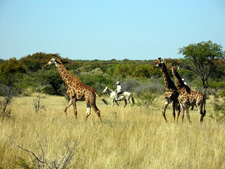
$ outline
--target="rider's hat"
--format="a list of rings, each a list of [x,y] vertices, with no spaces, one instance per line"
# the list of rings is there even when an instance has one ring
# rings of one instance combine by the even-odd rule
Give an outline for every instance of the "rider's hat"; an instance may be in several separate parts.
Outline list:
[[[120,83],[118,80],[116,84],[119,85]]]

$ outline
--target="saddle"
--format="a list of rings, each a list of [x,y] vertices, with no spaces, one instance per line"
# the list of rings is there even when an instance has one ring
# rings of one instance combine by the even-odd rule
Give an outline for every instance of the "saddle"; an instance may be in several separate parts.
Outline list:
[[[116,101],[117,101],[121,100],[124,96],[123,91],[120,95],[119,93],[118,96],[116,99]]]

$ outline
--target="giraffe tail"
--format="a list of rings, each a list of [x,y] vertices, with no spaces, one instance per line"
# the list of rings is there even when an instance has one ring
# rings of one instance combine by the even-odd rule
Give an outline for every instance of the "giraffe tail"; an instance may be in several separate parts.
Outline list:
[[[206,109],[205,111],[206,103],[206,96],[204,94],[203,99],[203,114],[205,117],[206,113]]]
[[[101,99],[107,106],[108,104],[108,102],[103,98],[101,98],[95,91],[95,95]]]

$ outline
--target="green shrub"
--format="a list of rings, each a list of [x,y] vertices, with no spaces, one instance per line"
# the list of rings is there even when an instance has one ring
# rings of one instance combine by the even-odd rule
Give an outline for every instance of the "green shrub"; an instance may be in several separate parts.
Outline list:
[[[222,101],[219,100],[219,98],[214,98],[214,107],[213,105],[214,112],[212,113],[210,113],[209,117],[219,122],[225,122],[225,98],[224,96]],[[225,93],[223,92],[222,92],[223,94]]]

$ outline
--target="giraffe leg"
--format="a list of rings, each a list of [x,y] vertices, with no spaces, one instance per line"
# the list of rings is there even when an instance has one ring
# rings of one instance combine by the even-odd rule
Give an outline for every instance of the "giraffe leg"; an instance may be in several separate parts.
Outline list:
[[[173,110],[173,116],[175,122],[175,115],[176,117],[175,111],[176,107],[176,103],[173,101],[172,105],[173,109],[172,112]]]
[[[167,122],[166,116],[165,115],[166,109],[169,103],[166,99],[166,102],[164,104],[164,108],[162,113],[165,120]]]
[[[176,121],[178,122],[178,121],[180,114],[180,107],[181,107],[179,103],[178,105],[177,103],[176,108],[178,112],[177,113],[177,117]]]
[[[190,119],[189,110],[188,109],[190,108],[186,107],[186,115],[189,122],[190,123],[191,123]]]
[[[96,103],[92,103],[94,104],[91,104],[91,106],[96,113],[101,123],[102,123],[102,120],[100,114],[100,110],[97,108]]]
[[[89,116],[91,113],[91,107],[89,103],[87,103],[87,109],[85,121],[86,121]]]
[[[71,100],[73,99],[71,99],[65,108],[64,111],[66,119],[67,121],[67,109],[71,106],[73,101]]]
[[[181,116],[182,122],[183,124],[184,116],[184,109],[182,109],[182,115]]]
[[[182,113],[181,116],[182,122],[183,124],[184,114],[184,109],[185,109],[183,104],[180,104]]]
[[[200,118],[199,121],[202,122],[203,122],[204,115],[203,108],[203,104],[199,103],[197,106],[199,114],[200,114]]]
[[[204,115],[202,114],[200,114],[200,122],[203,122]]]
[[[77,120],[77,113],[76,100],[74,99],[73,98],[72,102],[74,110],[75,120]]]

